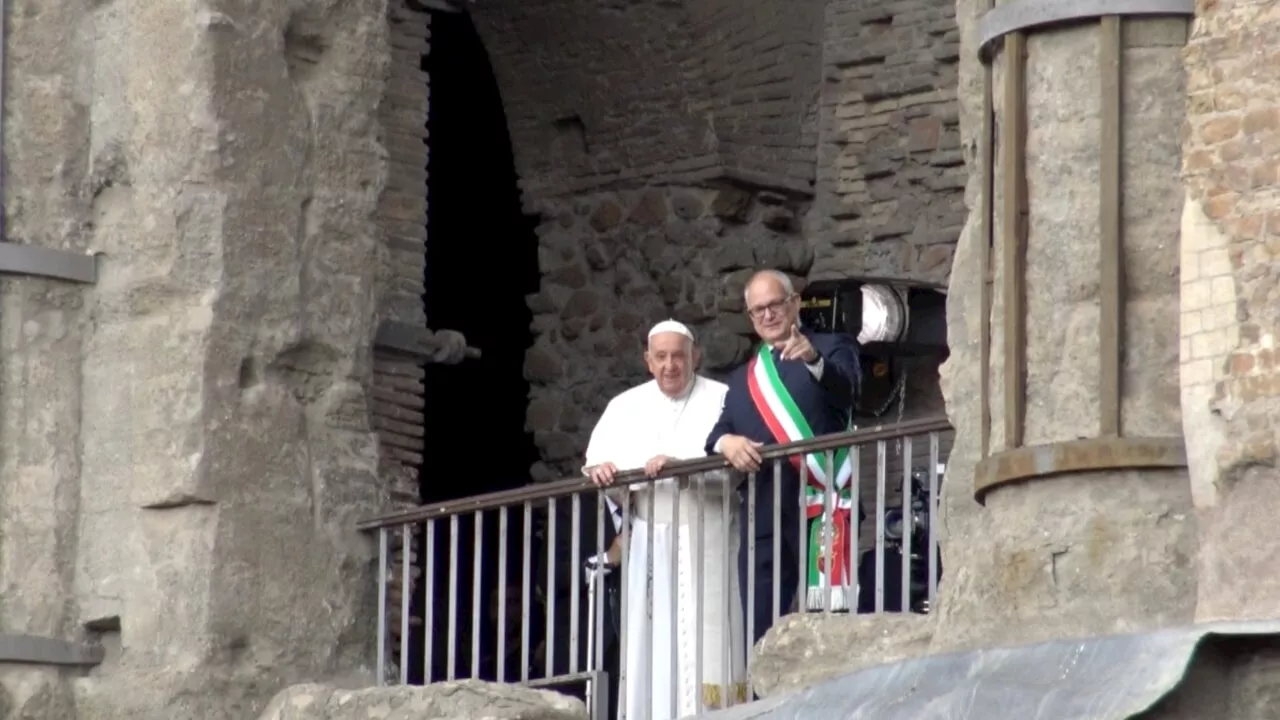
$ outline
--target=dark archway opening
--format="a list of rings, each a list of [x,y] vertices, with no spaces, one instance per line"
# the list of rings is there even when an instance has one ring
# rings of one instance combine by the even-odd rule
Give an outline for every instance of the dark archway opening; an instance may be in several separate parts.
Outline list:
[[[523,214],[503,105],[488,55],[467,13],[431,13],[431,52],[421,61],[430,85],[426,292],[423,299],[430,328],[460,330],[483,357],[452,366],[426,366],[425,461],[420,474],[421,501],[430,504],[524,485],[538,452],[524,424],[530,386],[523,376],[524,353],[534,340],[525,296],[538,290],[536,219]],[[431,680],[444,680],[450,635],[455,638],[456,677],[471,677],[472,583],[476,557],[473,521],[464,517],[457,528],[456,626],[448,627],[449,522],[436,523],[435,534]],[[487,590],[496,584],[498,522],[486,517],[479,563],[484,594],[479,613],[482,677],[493,675],[493,633]],[[422,624],[415,626],[410,637],[410,682],[424,682],[424,640]],[[521,513],[511,513],[508,538],[522,537]],[[415,592],[413,616],[423,618],[422,592]],[[518,553],[508,553],[509,567],[518,561]]]

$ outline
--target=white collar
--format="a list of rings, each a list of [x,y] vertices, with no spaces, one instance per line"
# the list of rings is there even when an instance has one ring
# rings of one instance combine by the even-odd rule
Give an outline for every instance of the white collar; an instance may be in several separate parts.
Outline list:
[[[658,387],[656,378],[654,381],[655,386],[661,398],[673,405],[682,405],[688,401],[692,394],[698,380],[698,376],[694,374],[690,382],[683,392],[681,392],[678,396],[674,397],[669,396]]]

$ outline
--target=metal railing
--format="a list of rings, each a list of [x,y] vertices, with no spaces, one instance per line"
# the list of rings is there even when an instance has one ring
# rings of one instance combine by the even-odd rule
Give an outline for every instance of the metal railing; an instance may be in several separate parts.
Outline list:
[[[791,612],[929,612],[941,573],[935,531],[937,498],[953,433],[944,417],[845,432],[762,449],[761,470],[742,476],[718,456],[672,463],[657,481],[636,470],[621,473],[607,492],[579,477],[430,505],[362,522],[359,529],[376,533],[379,550],[377,664],[379,681],[405,683],[473,678],[564,689],[587,700],[593,720],[617,717],[681,717],[748,700],[749,648],[774,621]],[[818,487],[809,480],[814,462],[825,477],[849,478],[843,485]],[[608,574],[583,561],[614,552]],[[469,612],[460,616],[459,595],[469,589]],[[643,574],[635,564],[636,553],[646,563]],[[862,508],[872,505],[865,528]]]

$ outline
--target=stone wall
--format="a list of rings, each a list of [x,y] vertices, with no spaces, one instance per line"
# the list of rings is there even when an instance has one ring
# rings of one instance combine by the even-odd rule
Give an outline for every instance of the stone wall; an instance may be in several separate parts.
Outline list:
[[[668,182],[691,178],[716,165],[714,140],[705,102],[704,83],[690,50],[690,20],[683,3],[612,0],[590,3],[562,0],[532,3],[519,0],[493,0],[468,7],[489,54],[502,94],[521,186],[528,198],[585,191],[605,185],[635,185],[649,179]]]
[[[956,96],[960,36],[955,20],[955,3],[950,0],[905,0],[889,3],[836,0],[826,3],[817,193],[810,229],[816,242],[813,280],[857,274],[911,278],[944,284],[950,271],[952,254],[965,218],[963,198],[967,174],[961,149]]]
[[[528,420],[547,463],[534,471],[542,479],[574,466],[596,416],[612,394],[644,378],[640,342],[647,323],[672,315],[706,331],[710,367],[724,368],[741,358],[749,328],[737,298],[723,286],[738,286],[752,267],[776,265],[801,276],[829,278],[864,274],[944,282],[963,217],[963,177],[955,101],[957,30],[949,0],[914,0],[868,10],[862,3],[699,0],[691,3],[523,3],[501,0],[470,9],[495,70],[503,96],[527,210],[544,217],[540,238],[544,290],[531,299],[539,339],[529,353],[526,374],[534,384]],[[753,208],[736,209],[744,192],[759,194]],[[769,247],[787,237],[784,255]]]
[[[726,177],[764,187],[787,188],[808,194],[814,187],[818,99],[821,71],[821,38],[826,0],[700,0],[689,4],[694,39],[690,57],[690,75],[704,81],[706,96],[698,104],[708,106],[720,170]]]
[[[371,344],[388,259],[378,218],[391,143],[378,118],[390,59],[385,1],[261,4],[100,4],[91,9],[55,1],[13,11],[5,66],[18,81],[6,87],[6,239],[54,248],[104,253],[99,282],[87,287],[24,277],[6,279],[0,292],[0,415],[6,447],[0,467],[0,621],[5,630],[79,640],[88,626],[109,651],[103,665],[73,684],[59,672],[31,668],[0,670],[0,703],[9,718],[253,718],[278,688],[299,680],[354,675],[367,684],[374,621],[371,543],[353,525],[387,508],[388,491],[378,482],[379,446],[370,420]]]
[[[422,69],[422,57],[429,51],[430,13],[416,10],[407,0],[388,0],[388,42],[390,57],[387,80],[377,112],[386,154],[386,181],[379,198],[377,219],[385,247],[377,283],[378,318],[426,328],[426,320],[422,296],[425,290],[427,182],[429,154],[426,125],[429,108],[429,79]],[[425,370],[413,359],[375,349],[370,409],[372,425],[379,435],[379,483],[388,494],[393,508],[407,508],[420,504],[419,473],[424,457]],[[391,562],[388,569],[388,656],[399,659],[403,583],[402,560],[406,557],[402,534],[395,533],[390,542]],[[417,541],[416,537],[406,553],[411,563],[416,559]]]
[[[595,419],[615,394],[648,378],[642,356],[647,331],[653,323],[671,317],[691,325],[704,347],[704,370],[714,373],[742,361],[749,349],[750,323],[744,312],[743,285],[755,266],[777,267],[795,275],[798,285],[812,262],[811,248],[797,232],[806,205],[772,192],[750,193],[736,188],[654,187],[648,189],[588,195],[538,203],[546,220],[538,229],[540,266],[544,274],[540,292],[528,297],[538,338],[526,356],[525,373],[532,386],[527,422],[546,460],[534,468],[535,479],[542,480],[577,472]]]
[[[1182,227],[1182,313],[1181,378],[1185,428],[1202,531],[1199,620],[1272,617],[1280,590],[1273,554],[1266,550],[1275,536],[1275,517],[1280,508],[1275,491],[1280,395],[1276,357],[1276,330],[1280,317],[1277,276],[1280,257],[1280,214],[1275,213],[1280,191],[1280,68],[1274,39],[1280,36],[1280,16],[1273,5],[1226,0],[1198,3],[1197,16],[1184,56],[1187,79],[1187,119],[1183,141],[1186,198]]]

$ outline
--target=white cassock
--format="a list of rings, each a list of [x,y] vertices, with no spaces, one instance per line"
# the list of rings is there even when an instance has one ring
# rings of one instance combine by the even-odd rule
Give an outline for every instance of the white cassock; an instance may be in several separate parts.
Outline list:
[[[700,515],[698,481],[692,478],[678,493],[678,507],[675,501],[676,479],[631,485],[634,511],[625,566],[626,582],[624,604],[625,664],[622,675],[620,711],[625,708],[627,720],[668,720],[747,701],[744,623],[738,584],[738,504],[729,472],[703,473],[702,510]],[[622,470],[640,467],[659,454],[678,459],[705,458],[705,441],[720,415],[727,385],[696,376],[691,391],[682,399],[667,398],[654,380],[614,397],[594,428],[586,455],[587,466],[611,461]],[[697,629],[702,628],[701,669],[698,673]],[[650,531],[652,535],[652,583],[648,572]],[[698,529],[700,516],[703,528],[701,546]],[[725,520],[726,494],[729,518]]]

